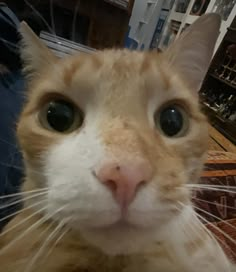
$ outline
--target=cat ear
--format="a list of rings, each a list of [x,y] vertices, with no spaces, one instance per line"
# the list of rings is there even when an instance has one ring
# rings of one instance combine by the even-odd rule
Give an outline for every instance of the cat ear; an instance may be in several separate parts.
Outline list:
[[[215,44],[218,37],[221,21],[220,16],[216,14],[212,13],[210,14],[206,14],[202,16],[198,19],[190,26],[180,36],[164,53],[169,63],[187,84],[189,88],[196,92],[200,89],[202,82],[209,67],[214,50]]]
[[[37,74],[44,70],[49,66],[53,65],[55,62],[57,58],[47,47],[38,37],[27,24],[28,23],[22,22],[20,25],[19,31],[21,35],[22,38],[21,43],[21,47],[20,51],[22,60],[24,64],[24,70],[28,76],[33,76],[36,72]]]

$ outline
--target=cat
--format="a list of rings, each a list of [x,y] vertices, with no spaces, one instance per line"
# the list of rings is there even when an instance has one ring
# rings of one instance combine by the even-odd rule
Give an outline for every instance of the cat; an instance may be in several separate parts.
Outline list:
[[[4,229],[0,237],[0,256],[1,272],[40,272],[139,272],[230,272],[235,268],[212,235],[200,221],[191,204],[191,191],[187,185],[198,181],[206,155],[208,134],[206,117],[201,113],[198,103],[198,92],[210,63],[219,32],[221,20],[217,14],[206,14],[194,22],[164,53],[131,51],[124,49],[98,51],[92,54],[79,54],[59,59],[45,46],[25,23],[21,23],[22,46],[21,53],[28,82],[26,102],[17,126],[17,133],[25,164],[25,179],[22,190],[25,206]]]

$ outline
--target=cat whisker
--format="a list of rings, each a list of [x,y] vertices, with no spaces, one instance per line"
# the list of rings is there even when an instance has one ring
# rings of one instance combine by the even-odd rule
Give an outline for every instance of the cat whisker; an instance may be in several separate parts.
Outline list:
[[[50,0],[50,10],[51,24],[52,29],[54,34],[56,35],[55,28],[56,30],[55,26],[54,13],[53,0]]]
[[[25,191],[17,193],[9,194],[1,196],[0,195],[0,199],[5,199],[14,197],[26,195],[35,193],[39,192],[46,191],[49,189],[47,188],[39,188],[41,189],[37,189],[29,191]]]
[[[216,230],[219,232],[230,241],[234,244],[236,245],[236,241],[229,235],[222,230],[218,227],[215,224],[215,223],[210,222],[205,218],[198,213],[196,211],[196,214],[202,221],[211,226]],[[230,224],[228,224],[232,227],[234,227]],[[204,210],[201,211],[205,212]]]
[[[44,207],[31,214],[27,217],[25,218],[21,221],[5,231],[1,233],[0,232],[0,237],[4,236],[5,235],[19,226],[26,222],[30,219],[39,214],[48,208],[46,207]]]
[[[225,207],[231,209],[236,210],[236,207],[230,206],[216,202],[213,202],[209,201],[194,197],[191,198],[194,199],[198,201],[214,205]]]
[[[16,151],[19,152],[20,153],[20,151],[18,151],[18,149],[19,147],[18,147],[15,145],[1,138],[0,137],[0,142],[2,142],[16,149],[17,149]]]
[[[25,169],[26,168],[15,165],[7,163],[0,162],[0,165],[7,167],[16,169],[21,171],[25,171]]]
[[[19,198],[15,201],[2,205],[0,205],[0,210],[3,209],[7,208],[14,205],[30,199],[35,198],[39,196],[46,195],[47,191],[42,192],[38,193],[37,193],[33,195],[28,196],[22,199],[21,197],[19,200]]]
[[[208,225],[210,226],[220,233],[230,241],[235,244],[236,244],[236,241],[230,236],[214,224],[215,223],[210,222],[202,216],[197,213],[196,214],[197,216]],[[231,248],[226,242],[226,241],[221,240],[218,236],[208,230],[214,237],[216,239],[223,245],[230,251],[232,255],[236,257],[236,255]]]
[[[207,215],[208,215],[220,221],[222,221],[222,218],[219,217],[214,215],[213,214],[206,211],[196,206],[194,206],[195,209],[200,211]],[[233,229],[236,230],[236,227],[226,221],[224,223],[229,226]]]
[[[20,209],[17,211],[6,216],[2,218],[0,218],[0,222],[2,222],[8,219],[13,217],[18,214],[27,210],[35,207],[41,204],[47,200],[42,200],[40,201],[39,201],[31,205],[24,208]]]
[[[37,10],[28,0],[24,0],[25,4],[41,19],[44,23],[50,32],[56,36],[55,33],[48,23],[45,19]]]
[[[25,272],[30,272],[36,263],[39,258],[40,258],[43,253],[43,252],[47,247],[48,245],[55,236],[62,228],[65,224],[64,220],[57,225],[57,226],[49,235],[37,252],[30,262],[25,270]]]
[[[201,241],[203,238],[201,231],[201,229],[204,229],[204,225],[196,224],[191,223],[193,222],[187,222],[187,225],[186,222],[187,221],[181,220],[179,220],[179,224],[181,224],[181,229],[185,230],[184,233],[187,237],[188,234],[188,238],[190,238],[192,240],[190,233],[191,228],[192,230]],[[181,202],[180,202],[183,207],[188,207],[188,205],[186,205]],[[196,238],[195,240],[194,238],[193,242],[197,244]],[[181,209],[177,207],[176,207],[180,212],[181,210]],[[184,221],[186,223],[184,224],[183,222]],[[189,208],[191,208],[190,206]],[[187,228],[187,232],[186,230]]]
[[[58,209],[54,212],[50,214],[47,214],[40,219],[23,232],[14,239],[8,244],[0,250],[0,255],[2,255],[3,254],[17,242],[23,238],[29,233],[47,221],[51,218],[56,214],[65,208],[68,205],[65,205]],[[45,206],[44,208],[38,211],[27,218],[28,219],[41,212],[47,208]],[[2,236],[9,232],[9,231],[13,229],[14,228],[11,228],[6,231],[0,234],[0,236]],[[15,226],[12,227],[16,227],[16,224]],[[23,221],[25,221],[24,219]],[[18,223],[17,225],[19,225]],[[21,222],[22,224],[22,221]]]
[[[20,47],[13,43],[6,40],[7,39],[1,38],[0,37],[0,41],[2,41],[11,51],[12,49],[15,50],[16,53],[18,51]]]
[[[8,25],[12,26],[11,27],[16,29],[17,28],[15,24],[14,25],[10,19],[7,19],[10,17],[2,16],[1,15],[1,20],[5,21]]]
[[[13,164],[0,162],[0,165],[11,168],[13,168],[20,171],[25,172],[25,168],[21,166],[18,166]],[[31,172],[42,175],[42,172],[32,169],[30,169]]]
[[[44,259],[45,259],[46,262],[46,259],[50,256],[53,251],[57,246],[63,238],[69,231],[69,230],[70,229],[66,228],[55,241],[51,247],[50,249],[49,247],[48,253],[46,255]]]
[[[200,224],[195,226],[201,228],[208,233],[208,234],[212,239],[217,240],[223,245],[227,248],[229,249],[232,254],[232,255],[236,257],[236,255],[229,246],[226,242],[221,239],[216,235],[208,229],[205,224],[213,226],[212,227],[221,233],[225,236],[225,233],[228,236],[226,233],[216,226],[211,222],[210,222],[205,218],[200,215],[195,211],[196,216],[200,219],[206,223],[204,224],[200,222]],[[184,204],[180,202],[181,205],[187,208],[191,209],[192,207],[188,205],[184,205]],[[189,224],[189,227],[193,225],[191,224]],[[229,236],[229,238],[230,238],[232,239],[233,238]],[[188,233],[187,231],[186,233]]]
[[[196,186],[192,185],[190,186],[187,184],[186,186],[191,189],[194,190],[209,190],[222,192],[231,193],[235,194],[236,192],[236,187],[234,192],[234,190],[231,190],[219,188],[210,187],[206,186]],[[226,186],[225,186],[226,188],[228,187]]]
[[[229,187],[235,189],[236,189],[236,186],[226,185],[220,185],[208,184],[210,185],[206,184],[207,185],[203,184],[199,186],[207,187],[212,188],[210,187],[217,188],[225,188]]]

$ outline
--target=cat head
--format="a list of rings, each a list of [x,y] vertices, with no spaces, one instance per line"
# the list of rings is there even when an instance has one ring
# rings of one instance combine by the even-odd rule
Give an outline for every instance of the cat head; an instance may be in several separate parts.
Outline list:
[[[210,63],[220,26],[219,15],[209,14],[202,17],[186,30],[180,38],[163,53],[130,51],[126,50],[110,50],[100,51],[90,54],[80,54],[61,59],[57,58],[34,34],[24,22],[21,26],[22,42],[22,55],[28,79],[27,101],[18,123],[18,136],[24,157],[26,170],[26,179],[23,190],[46,189],[37,200],[43,201],[44,213],[78,232],[87,240],[107,253],[112,254],[139,252],[144,246],[153,242],[163,227],[171,229],[171,222],[183,214],[183,204],[190,203],[190,194],[185,185],[198,181],[207,147],[207,121],[199,109],[197,93]]]

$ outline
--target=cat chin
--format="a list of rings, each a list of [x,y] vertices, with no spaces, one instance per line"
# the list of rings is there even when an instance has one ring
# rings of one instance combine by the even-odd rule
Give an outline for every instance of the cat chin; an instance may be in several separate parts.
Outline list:
[[[113,256],[118,255],[128,255],[141,253],[152,244],[153,244],[156,236],[157,230],[149,228],[149,229],[138,228],[129,226],[123,226],[117,225],[117,226],[95,229],[82,229],[80,232],[81,234],[88,243],[96,247],[105,253],[105,254]]]

